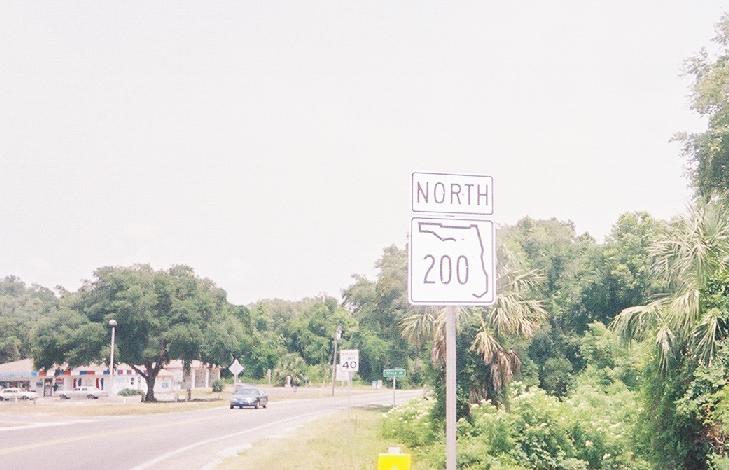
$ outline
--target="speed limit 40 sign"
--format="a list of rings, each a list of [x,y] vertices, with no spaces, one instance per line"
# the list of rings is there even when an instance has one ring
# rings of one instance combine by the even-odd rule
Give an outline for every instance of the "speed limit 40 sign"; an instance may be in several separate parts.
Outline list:
[[[359,368],[359,349],[352,349],[346,350],[344,349],[340,351],[339,363],[341,368],[347,371],[352,372],[357,372]]]

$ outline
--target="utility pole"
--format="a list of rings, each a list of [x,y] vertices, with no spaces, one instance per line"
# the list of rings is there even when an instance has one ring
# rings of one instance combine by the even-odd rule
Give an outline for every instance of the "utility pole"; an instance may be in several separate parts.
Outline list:
[[[336,373],[337,349],[339,339],[340,340],[342,333],[342,326],[338,324],[334,339],[334,352],[332,364],[332,389],[331,394],[333,398],[335,393]]]

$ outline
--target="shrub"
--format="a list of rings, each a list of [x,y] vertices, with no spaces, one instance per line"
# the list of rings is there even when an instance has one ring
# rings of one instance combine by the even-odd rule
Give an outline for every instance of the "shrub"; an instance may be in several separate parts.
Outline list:
[[[331,368],[330,364],[315,364],[313,365],[307,365],[304,372],[300,378],[301,381],[300,385],[304,385],[308,383],[319,383],[329,381],[331,378]]]
[[[437,434],[435,426],[438,426],[437,421],[432,420],[432,412],[435,402],[432,400],[424,400],[413,400],[401,406],[394,408],[386,413],[383,423],[383,435],[388,438],[395,438],[410,447],[415,447],[424,446],[433,443],[436,439]]]
[[[138,390],[134,389],[124,388],[118,392],[118,395],[121,396],[126,397],[131,396],[135,396],[139,395],[140,396],[145,394],[142,390]]]
[[[511,389],[516,394],[511,401],[511,410],[507,411],[484,401],[471,407],[470,420],[462,419],[458,422],[459,443],[458,468],[471,470],[526,469],[584,470],[589,469],[631,470],[648,469],[648,464],[633,454],[635,418],[638,412],[637,395],[621,383],[612,384],[607,389],[587,383],[580,383],[571,396],[563,400],[548,395],[541,389],[526,390],[519,382],[513,382]],[[412,401],[387,413],[383,424],[384,436],[397,438],[403,443],[417,450],[420,460],[431,462],[437,468],[442,468],[442,422],[431,423],[432,401]],[[437,446],[441,452],[433,451]]]
[[[562,397],[566,395],[570,389],[574,380],[573,367],[571,362],[565,356],[558,356],[547,359],[544,364],[542,375],[542,387],[549,393],[556,396]]]
[[[212,391],[215,392],[222,392],[224,388],[224,382],[221,380],[215,380],[212,384]]]
[[[278,365],[273,371],[273,379],[276,384],[282,386],[286,384],[287,380],[286,378],[289,377],[293,386],[295,384],[300,385],[308,382],[308,378],[306,374],[307,365],[303,358],[297,353],[290,353],[280,358]]]

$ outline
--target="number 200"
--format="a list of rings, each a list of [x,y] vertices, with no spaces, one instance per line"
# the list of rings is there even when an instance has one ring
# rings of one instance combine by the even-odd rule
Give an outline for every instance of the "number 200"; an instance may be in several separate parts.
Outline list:
[[[453,278],[453,264],[451,257],[448,255],[441,256],[439,262],[434,255],[428,254],[422,259],[431,261],[425,274],[423,283],[428,284],[435,284],[436,281],[429,278],[437,263],[438,264],[439,278],[441,284],[449,285]],[[455,276],[458,283],[464,285],[468,282],[469,274],[469,265],[467,256],[460,255],[456,260],[455,267]]]

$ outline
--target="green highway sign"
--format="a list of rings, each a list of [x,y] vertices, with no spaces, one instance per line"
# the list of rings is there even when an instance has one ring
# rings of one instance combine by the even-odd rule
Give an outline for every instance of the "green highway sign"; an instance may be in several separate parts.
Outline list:
[[[401,368],[396,368],[394,369],[384,369],[383,374],[384,378],[401,378],[405,377],[406,373],[405,369]]]

